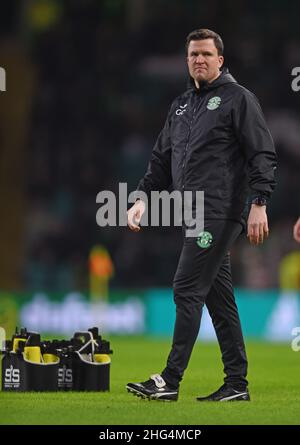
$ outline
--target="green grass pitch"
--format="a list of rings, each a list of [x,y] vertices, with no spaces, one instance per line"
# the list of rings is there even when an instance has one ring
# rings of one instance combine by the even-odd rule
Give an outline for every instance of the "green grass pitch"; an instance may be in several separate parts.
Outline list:
[[[113,350],[111,370],[111,391],[107,393],[0,393],[0,424],[52,424],[143,425],[164,424],[168,425],[245,424],[300,424],[300,393],[299,389],[300,377],[300,352],[294,352],[289,344],[272,344],[247,341],[247,349],[249,361],[249,374],[251,402],[199,403],[194,400],[197,395],[206,395],[215,390],[222,384],[223,374],[218,345],[214,343],[205,343],[197,342],[189,366],[182,383],[178,402],[163,402],[142,400],[125,391],[126,382],[147,380],[150,374],[162,371],[170,346],[170,340],[158,340],[141,337],[110,337],[111,345]]]

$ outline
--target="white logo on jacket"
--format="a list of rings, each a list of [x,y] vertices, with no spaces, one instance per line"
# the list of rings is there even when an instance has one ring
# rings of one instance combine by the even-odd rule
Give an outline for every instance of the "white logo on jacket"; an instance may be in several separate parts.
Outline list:
[[[180,106],[180,108],[176,110],[176,115],[181,115],[186,111],[187,103],[184,105]]]

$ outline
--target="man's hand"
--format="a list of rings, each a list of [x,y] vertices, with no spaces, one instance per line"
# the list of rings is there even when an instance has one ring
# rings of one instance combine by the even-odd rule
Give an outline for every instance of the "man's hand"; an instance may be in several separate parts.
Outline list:
[[[135,202],[135,203],[127,212],[128,225],[131,230],[135,232],[136,232],[140,231],[140,227],[139,224],[146,207],[144,201],[140,200],[139,200]]]
[[[248,231],[247,235],[251,244],[257,245],[263,243],[264,239],[268,237],[269,233],[268,225],[268,221],[266,211],[266,206],[259,206],[255,204],[252,204],[248,219]]]
[[[294,238],[296,241],[300,243],[300,217],[299,217],[296,223],[295,223],[293,232]]]

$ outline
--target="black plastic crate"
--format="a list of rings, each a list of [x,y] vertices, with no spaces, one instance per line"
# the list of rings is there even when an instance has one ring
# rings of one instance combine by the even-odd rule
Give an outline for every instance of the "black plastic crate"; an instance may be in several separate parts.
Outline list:
[[[2,353],[2,391],[110,391],[110,366],[111,360],[109,354],[111,354],[109,343],[99,336],[97,328],[93,328],[88,331],[75,333],[71,340],[57,340],[41,342],[39,334],[35,333],[28,333],[24,327],[21,331],[22,335],[17,331],[12,340],[7,341],[5,349]],[[34,361],[29,360],[27,352],[30,347],[30,343],[33,353]],[[30,341],[30,335],[34,342]]]

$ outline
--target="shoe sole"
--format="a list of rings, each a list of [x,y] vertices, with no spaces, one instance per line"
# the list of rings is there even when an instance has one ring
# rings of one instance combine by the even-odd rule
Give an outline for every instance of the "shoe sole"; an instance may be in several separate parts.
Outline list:
[[[248,395],[244,395],[239,397],[233,398],[227,398],[221,399],[221,402],[233,402],[238,401],[236,402],[241,401],[250,401],[250,396]]]
[[[126,386],[127,392],[131,393],[134,395],[143,399],[148,399],[149,401],[154,400],[162,402],[174,402],[178,400],[176,399],[163,399],[162,397],[158,397],[154,395],[147,395],[137,390],[130,387]]]
[[[250,402],[250,397],[241,396],[239,397],[232,398],[230,399],[226,398],[218,400],[210,399],[202,399],[196,398],[196,401],[199,402]]]

